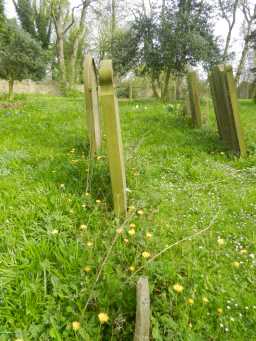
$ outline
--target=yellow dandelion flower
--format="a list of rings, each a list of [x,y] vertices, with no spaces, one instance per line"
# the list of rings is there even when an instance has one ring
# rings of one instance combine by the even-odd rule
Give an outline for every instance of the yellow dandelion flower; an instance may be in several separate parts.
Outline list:
[[[209,301],[207,297],[203,297],[202,300],[204,304],[208,304],[209,302]]]
[[[88,247],[92,247],[93,245],[93,243],[89,241],[88,243],[87,241],[87,245]]]
[[[233,262],[233,266],[236,268],[239,268],[240,267],[240,263],[238,261],[234,261],[236,262]]]
[[[217,241],[219,246],[223,246],[225,243],[224,239],[219,238]]]
[[[131,228],[136,228],[136,224],[132,223],[128,226]]]
[[[190,321],[189,326],[191,329],[192,327],[192,323]]]
[[[87,225],[83,224],[80,225],[80,230],[82,230],[82,231],[87,229],[88,228]]]
[[[102,202],[99,198],[98,200],[97,198],[96,203],[98,203],[98,204]]]
[[[218,308],[217,310],[217,314],[220,316],[221,314],[222,316],[223,310],[222,308]]]
[[[135,271],[135,267],[134,266],[130,266],[129,269],[130,272],[134,272]]]
[[[152,237],[152,233],[148,232],[146,234],[146,238],[149,239],[153,238]]]
[[[241,249],[240,252],[241,255],[244,255],[248,253],[249,252],[245,249]]]
[[[100,160],[104,157],[102,156],[97,156],[96,159],[98,160]]]
[[[90,196],[90,194],[91,193],[87,192],[86,191],[85,196]]]
[[[89,266],[85,266],[83,270],[85,270],[83,271],[89,273],[91,271],[91,267]]]
[[[73,322],[72,323],[72,328],[74,331],[78,331],[80,328],[81,327],[80,322],[76,321],[75,321]]]
[[[86,204],[82,204],[82,208],[86,208]]]
[[[148,252],[146,251],[145,250],[142,254],[142,257],[147,259],[148,258],[152,255]]]
[[[174,291],[178,292],[176,293],[181,293],[184,289],[184,288],[181,284],[177,283],[174,285],[173,286]]]
[[[136,233],[134,229],[130,229],[128,232],[129,235],[132,236],[136,234],[134,233]]]
[[[126,238],[125,237],[124,241],[127,245],[129,242],[130,241]]]
[[[56,229],[55,229],[51,231],[52,236],[53,235],[56,235],[60,232]]]
[[[191,298],[190,297],[187,301],[187,302],[189,305],[193,305],[194,304],[194,300]]]
[[[122,234],[124,230],[122,229],[124,228],[119,228],[115,231],[119,234]]]
[[[65,184],[60,184],[60,188],[64,189],[65,188]]]
[[[138,215],[144,215],[144,211],[141,209],[142,210],[138,210],[138,213],[137,211]]]
[[[101,324],[107,323],[109,319],[109,316],[105,313],[99,313],[98,316],[99,320]]]

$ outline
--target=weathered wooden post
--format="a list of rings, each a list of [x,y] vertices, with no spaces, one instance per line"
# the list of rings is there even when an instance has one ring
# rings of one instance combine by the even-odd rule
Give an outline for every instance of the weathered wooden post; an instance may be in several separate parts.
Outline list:
[[[195,71],[190,71],[192,72],[188,72],[187,78],[189,97],[189,99],[191,114],[193,126],[199,128],[202,126],[202,116],[200,107],[200,103],[198,87],[198,82],[197,75]]]
[[[137,300],[136,319],[135,332],[134,337],[134,341],[149,341],[150,335],[150,295],[148,279],[145,277],[140,277],[137,284]]]
[[[219,132],[221,137],[223,141],[231,151],[240,156],[246,156],[246,148],[245,144],[244,137],[241,125],[239,112],[235,81],[233,76],[232,67],[228,65],[219,65],[215,67],[210,75],[210,81],[212,94],[217,122]]]
[[[112,187],[114,210],[117,216],[122,216],[126,215],[127,209],[126,176],[125,171],[123,149],[121,133],[120,121],[118,104],[113,81],[113,75],[112,60],[104,60],[101,64],[99,72],[100,78],[100,95],[103,118],[107,141],[107,147],[110,171]]]
[[[100,149],[101,145],[100,117],[99,109],[98,92],[98,83],[97,78],[96,67],[93,59],[90,55],[86,55],[84,61],[84,85],[85,97],[87,116],[87,121],[88,129],[90,144],[90,150],[92,156]]]

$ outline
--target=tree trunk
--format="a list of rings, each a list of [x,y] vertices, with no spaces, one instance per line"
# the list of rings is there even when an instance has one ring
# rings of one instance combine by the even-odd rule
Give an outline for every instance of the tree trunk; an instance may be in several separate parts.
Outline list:
[[[166,102],[168,98],[167,99],[168,95],[169,86],[170,76],[170,70],[167,70],[165,75],[164,84],[162,95],[162,97],[161,95],[163,101]]]
[[[155,84],[155,80],[153,78],[151,81],[152,89],[154,97],[158,98],[159,100],[160,96],[158,92]]]
[[[228,33],[226,40],[225,47],[223,55],[223,61],[225,62],[227,60],[228,52],[229,47],[231,39],[231,35],[232,33],[233,27],[229,26]]]
[[[74,39],[71,57],[70,56],[69,84],[69,88],[71,89],[74,87],[76,79],[77,79],[76,70],[77,54],[78,56],[79,44],[81,43],[85,36],[85,22],[86,12],[88,5],[87,3],[84,3],[81,14],[79,26],[78,31]]]
[[[235,78],[236,83],[238,86],[240,79],[241,75],[243,71],[246,59],[247,53],[248,55],[249,47],[249,42],[250,41],[246,40],[242,53],[239,63]]]
[[[234,0],[234,2],[232,12],[232,16],[231,20],[228,16],[228,14],[224,6],[223,0],[219,0],[219,6],[221,10],[222,14],[222,16],[226,21],[228,24],[228,32],[226,40],[225,47],[223,55],[223,61],[225,62],[228,56],[228,51],[231,40],[231,37],[232,33],[236,20],[236,15],[239,3],[239,0]]]
[[[14,98],[14,80],[12,79],[11,78],[8,82],[9,88],[9,92],[8,97],[9,95],[9,100],[13,100]]]
[[[60,5],[58,8],[58,12],[56,16],[53,16],[56,34],[57,55],[58,61],[59,71],[59,75],[60,87],[62,92],[65,93],[66,89],[66,69],[65,65],[64,46],[64,33],[65,35],[64,28],[64,18],[63,7]]]
[[[58,60],[60,76],[60,83],[62,91],[65,92],[66,88],[66,70],[64,52],[64,37],[62,37],[58,40],[57,44],[58,54]]]
[[[73,45],[72,52],[72,53],[70,57],[69,67],[70,65],[68,78],[69,82],[69,88],[72,89],[73,89],[76,81],[76,66],[77,56],[79,45],[79,39],[77,38],[76,37]]]

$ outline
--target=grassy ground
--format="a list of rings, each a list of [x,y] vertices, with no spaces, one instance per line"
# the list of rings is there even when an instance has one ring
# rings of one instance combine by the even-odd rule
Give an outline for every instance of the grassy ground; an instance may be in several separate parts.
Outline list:
[[[121,116],[129,192],[129,205],[136,207],[130,223],[137,225],[134,229],[126,226],[124,233],[119,236],[99,281],[95,284],[96,273],[120,225],[111,214],[109,178],[104,146],[100,157],[93,162],[93,173],[90,179],[90,195],[85,194],[88,164],[88,143],[82,98],[69,99],[33,96],[21,99],[14,109],[2,108],[0,112],[0,340],[91,340],[132,340],[136,308],[135,287],[138,276],[142,274],[149,276],[152,302],[152,340],[255,340],[256,311],[255,280],[256,259],[255,234],[256,202],[256,105],[248,101],[241,102],[241,111],[249,153],[248,159],[238,160],[227,153],[218,139],[212,111],[206,125],[200,130],[192,130],[188,121],[169,111],[162,104],[145,102],[121,103]],[[213,226],[203,234],[177,245],[148,265],[142,255],[146,250],[152,257],[169,245],[209,227],[214,218]],[[107,324],[99,324],[98,313],[105,313],[110,317]],[[80,322],[80,328],[74,332],[74,321]],[[133,276],[133,271],[144,265],[143,270]],[[174,284],[179,284],[180,294],[174,288]],[[91,299],[86,307],[90,293]]]

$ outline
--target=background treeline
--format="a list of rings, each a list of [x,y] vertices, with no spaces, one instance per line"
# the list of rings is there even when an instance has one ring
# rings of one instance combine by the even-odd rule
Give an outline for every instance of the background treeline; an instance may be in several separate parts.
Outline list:
[[[82,70],[84,53],[90,51],[98,62],[105,58],[112,58],[117,77],[146,77],[152,88],[155,96],[166,100],[171,81],[179,85],[185,73],[193,66],[199,66],[206,71],[216,63],[237,61],[236,76],[237,84],[241,81],[247,71],[252,79],[255,70],[256,28],[256,5],[253,0],[220,0],[216,1],[184,0],[141,1],[135,2],[120,0],[82,0],[74,2],[66,0],[12,0],[18,17],[10,20],[5,17],[4,0],[0,0],[0,77],[9,81],[10,95],[12,97],[14,81],[28,78],[35,79],[49,78],[59,81],[63,94],[73,90],[75,84],[83,81]],[[243,18],[241,27],[242,47],[236,57],[232,51],[232,37],[239,16]],[[226,22],[225,42],[215,35],[215,27],[221,20]]]

